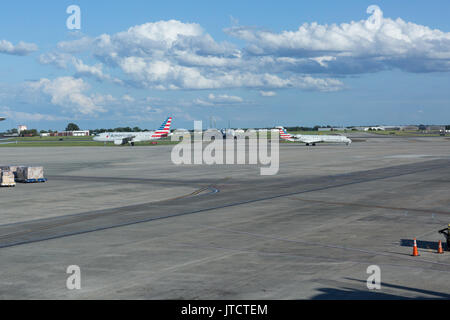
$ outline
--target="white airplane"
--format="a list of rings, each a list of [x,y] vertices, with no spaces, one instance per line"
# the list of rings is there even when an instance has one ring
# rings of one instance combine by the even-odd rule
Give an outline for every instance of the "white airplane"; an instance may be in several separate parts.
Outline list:
[[[305,143],[307,147],[308,146],[316,146],[317,143],[344,143],[349,146],[352,142],[352,140],[345,136],[335,135],[292,135],[287,132],[283,127],[275,127],[279,130],[280,138],[288,141]]]
[[[120,145],[129,144],[134,146],[135,142],[144,142],[148,141],[157,140],[169,136],[170,132],[170,128],[172,120],[171,116],[164,121],[162,125],[157,131],[151,132],[108,132],[102,133],[98,135],[93,138],[94,141],[103,142],[114,142],[115,145]]]

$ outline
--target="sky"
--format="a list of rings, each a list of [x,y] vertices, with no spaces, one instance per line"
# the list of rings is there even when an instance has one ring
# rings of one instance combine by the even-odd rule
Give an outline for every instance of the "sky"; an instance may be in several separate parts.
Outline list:
[[[22,124],[40,130],[63,130],[69,122],[75,122],[83,129],[108,128],[127,126],[156,129],[168,115],[174,118],[174,127],[192,129],[194,120],[203,120],[205,128],[213,118],[218,127],[251,127],[331,125],[335,126],[374,125],[450,124],[450,3],[446,1],[367,1],[361,0],[335,1],[233,1],[119,1],[30,1],[17,0],[3,3],[0,13],[0,115],[9,118],[0,124],[0,132]],[[74,11],[67,12],[68,6],[78,5],[81,19],[72,19]]]

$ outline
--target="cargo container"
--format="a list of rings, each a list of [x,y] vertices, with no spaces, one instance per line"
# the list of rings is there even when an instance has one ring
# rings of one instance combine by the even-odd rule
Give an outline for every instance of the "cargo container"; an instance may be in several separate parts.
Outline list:
[[[43,167],[18,167],[17,169],[16,176],[16,180],[19,182],[27,182],[31,180],[40,180],[44,179],[44,172]]]
[[[1,170],[0,173],[0,186],[3,187],[14,187],[15,185],[15,178],[13,173],[9,171],[5,171]]]

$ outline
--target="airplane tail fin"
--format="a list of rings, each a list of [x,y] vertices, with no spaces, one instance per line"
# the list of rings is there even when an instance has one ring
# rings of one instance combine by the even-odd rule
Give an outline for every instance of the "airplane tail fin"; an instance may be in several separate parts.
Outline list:
[[[293,136],[287,132],[285,128],[280,126],[281,127],[275,127],[280,130],[279,131],[280,138],[285,140],[289,140],[293,138]]]
[[[163,123],[159,129],[152,135],[153,138],[157,138],[166,137],[169,135],[172,121],[172,117],[168,117]]]

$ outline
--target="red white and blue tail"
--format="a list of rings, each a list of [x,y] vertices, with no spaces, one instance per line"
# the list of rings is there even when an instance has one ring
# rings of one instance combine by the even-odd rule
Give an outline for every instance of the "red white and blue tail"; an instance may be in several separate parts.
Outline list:
[[[158,130],[153,133],[152,138],[158,138],[167,137],[169,134],[172,121],[172,117],[170,117],[166,119]]]
[[[279,130],[279,134],[281,139],[288,140],[292,140],[294,137],[290,134],[282,127],[277,127]]]

